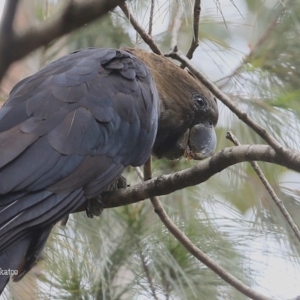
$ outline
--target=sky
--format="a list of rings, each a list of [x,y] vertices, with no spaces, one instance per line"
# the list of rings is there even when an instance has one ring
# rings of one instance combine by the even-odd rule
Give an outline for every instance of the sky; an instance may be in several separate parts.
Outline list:
[[[252,253],[253,261],[258,262],[257,267],[260,272],[259,278],[256,278],[260,285],[251,287],[269,296],[273,296],[277,295],[283,299],[290,299],[300,294],[300,269],[285,259],[275,255],[272,257],[264,255],[264,251],[262,248],[261,251],[258,250]],[[208,55],[205,48],[201,49],[202,54],[201,65],[202,69],[210,78],[214,80],[218,79],[215,74],[221,74],[223,78],[230,73],[234,66],[238,65],[243,54],[247,53],[249,50],[246,40],[239,39],[241,40],[233,40],[232,46],[239,50],[241,54],[240,56],[228,56],[226,60],[218,56],[213,57],[211,56],[212,50],[210,49],[210,54]],[[226,5],[227,13],[234,15],[238,18],[242,14],[246,12],[243,0],[234,0],[235,4],[239,8],[240,12],[238,13],[236,9],[231,5]],[[202,12],[206,9],[215,9],[215,1],[201,1],[204,5],[210,2],[209,6],[203,7]],[[281,246],[274,243],[272,243],[267,246],[278,250],[278,254]],[[0,17],[3,9],[4,0],[0,0]],[[259,244],[265,242],[258,238],[256,242]],[[230,0],[223,1],[230,4]],[[297,187],[300,191],[300,186],[298,183]],[[220,214],[225,213],[224,211],[219,211]],[[299,173],[298,175],[297,182],[299,182]],[[269,261],[266,262],[266,256]],[[195,61],[196,64],[200,62]],[[255,248],[253,249],[259,249],[259,247]]]

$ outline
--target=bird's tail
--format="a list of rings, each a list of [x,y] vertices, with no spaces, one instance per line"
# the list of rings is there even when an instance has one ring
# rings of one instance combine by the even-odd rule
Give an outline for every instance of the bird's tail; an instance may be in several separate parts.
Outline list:
[[[0,254],[0,296],[8,282],[11,275],[14,281],[19,281],[33,266],[40,255],[46,242],[52,228],[52,226],[49,226],[33,232],[31,234],[12,245],[6,250]]]
[[[35,264],[41,253],[54,224],[67,214],[73,211],[84,202],[83,190],[76,190],[76,191],[64,194],[54,194],[48,191],[44,191],[26,194],[22,193],[3,195],[0,202],[0,296],[10,277],[15,281],[20,280]]]

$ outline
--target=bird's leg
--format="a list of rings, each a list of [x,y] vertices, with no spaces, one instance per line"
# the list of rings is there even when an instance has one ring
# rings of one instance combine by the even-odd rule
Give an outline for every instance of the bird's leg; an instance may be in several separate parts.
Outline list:
[[[100,216],[105,207],[101,200],[101,195],[98,195],[98,196],[88,199],[86,205],[86,214],[88,218],[93,218],[93,216]],[[127,187],[127,181],[125,177],[121,175],[106,191],[101,194],[103,194],[108,192],[112,192],[118,189],[125,188]]]
[[[126,188],[127,186],[127,181],[125,177],[121,175],[117,180],[116,182],[116,186],[112,191],[123,188]]]
[[[88,218],[93,218],[93,216],[100,216],[104,208],[104,207],[101,201],[101,195],[94,197],[87,200],[86,209],[86,214]]]

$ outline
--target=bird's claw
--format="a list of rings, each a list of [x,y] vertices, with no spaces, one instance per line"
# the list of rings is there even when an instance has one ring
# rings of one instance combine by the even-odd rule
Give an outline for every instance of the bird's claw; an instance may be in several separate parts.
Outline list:
[[[97,196],[87,200],[86,210],[86,214],[88,218],[93,218],[93,216],[100,216],[100,215],[103,211],[105,206],[102,202],[101,199],[101,195],[100,195],[98,196]],[[103,194],[107,193],[108,192],[112,192],[118,189],[125,188],[127,187],[127,181],[125,177],[121,175],[115,182],[116,183],[112,184],[108,191],[104,192]]]
[[[98,196],[87,200],[86,213],[86,214],[88,218],[92,218],[95,216],[101,216],[99,215],[103,212],[104,206],[101,200],[101,196]]]
[[[127,186],[127,181],[125,177],[121,175],[118,179],[117,181],[117,185],[116,187],[117,189],[126,188]]]

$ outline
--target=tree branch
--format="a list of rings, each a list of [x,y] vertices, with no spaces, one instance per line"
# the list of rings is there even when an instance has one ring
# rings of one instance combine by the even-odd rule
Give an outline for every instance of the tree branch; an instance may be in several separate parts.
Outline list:
[[[175,173],[158,177],[136,185],[110,193],[102,194],[101,205],[106,208],[116,207],[138,202],[155,196],[166,195],[181,189],[199,184],[207,180],[212,176],[218,173],[232,165],[242,162],[249,161],[263,161],[273,163],[284,166],[295,171],[300,172],[300,155],[297,151],[286,149],[288,155],[285,157],[275,152],[270,146],[264,145],[242,145],[242,146],[226,148],[210,157],[210,158],[200,162],[195,166]]]
[[[10,38],[13,32],[13,24],[17,8],[18,2],[20,1],[16,0],[9,0],[11,1],[6,1],[5,4],[3,12],[3,17],[2,19],[0,28],[1,42],[3,42],[2,38]]]
[[[194,14],[193,25],[193,37],[191,45],[186,55],[187,58],[191,59],[193,56],[194,51],[195,51],[199,44],[199,25],[201,9],[201,0],[195,0],[194,5],[194,9],[193,16]]]
[[[167,228],[180,243],[196,258],[214,272],[218,275],[225,281],[242,293],[252,299],[257,300],[273,300],[255,291],[249,287],[232,275],[219,265],[212,259],[198,248],[193,243],[176,225],[169,217],[165,211],[158,198],[159,197],[154,197],[150,200],[155,208],[155,212],[157,213],[161,220]]]
[[[154,8],[155,4],[154,0],[151,0],[150,15],[149,20],[149,24],[148,33],[151,37],[152,35],[153,19],[154,12]]]
[[[272,187],[267,180],[262,171],[256,162],[251,161],[249,162],[256,173],[265,187],[268,192],[275,203],[290,226],[299,242],[300,242],[300,233],[299,229],[286,209],[283,203],[276,194]],[[240,146],[241,145],[237,138],[230,132],[227,132],[226,137],[228,139],[233,142],[236,146]]]
[[[81,2],[69,1],[61,13],[51,19],[46,21],[38,26],[28,29],[22,33],[15,33],[11,42],[7,46],[10,50],[10,55],[9,59],[1,57],[0,70],[0,80],[1,80],[9,65],[13,62],[20,59],[28,54],[32,51],[42,46],[47,44],[53,40],[62,36],[74,30],[103,16],[125,0],[101,0],[93,1],[92,0]],[[14,2],[17,0],[11,0],[6,3]]]
[[[178,8],[174,19],[174,23],[172,28],[171,37],[171,49],[173,49],[177,46],[178,38],[179,31],[182,23],[182,18],[184,10],[183,9],[183,5],[182,1],[178,1]]]
[[[150,156],[146,163],[144,165],[143,175],[143,180],[146,181],[152,179],[152,157]]]
[[[127,5],[125,2],[119,5],[121,9],[129,20],[134,29],[139,33],[142,38],[149,46],[153,52],[159,55],[163,55],[163,54],[158,47],[151,36],[146,32],[132,15],[129,10]]]
[[[282,155],[287,156],[289,151],[288,149],[284,147],[271,135],[261,126],[251,118],[248,114],[243,111],[236,105],[231,100],[228,96],[224,93],[212,82],[201,72],[192,65],[189,59],[188,59],[182,54],[177,51],[170,52],[164,56],[170,57],[177,60],[186,65],[189,69],[199,80],[205,86],[222,102],[233,112],[245,123],[251,128],[260,136],[271,146],[275,149],[275,151]]]
[[[136,172],[138,176],[141,180],[142,181],[144,181],[144,177],[143,173],[140,168],[141,167],[135,167]]]
[[[13,25],[14,20],[19,0],[11,0],[5,2],[4,10],[3,11],[3,15],[0,27],[0,59],[0,73],[1,75],[1,70],[4,70],[3,75],[9,66],[12,59],[12,49],[11,45],[14,38]],[[0,82],[2,77],[0,74]]]

